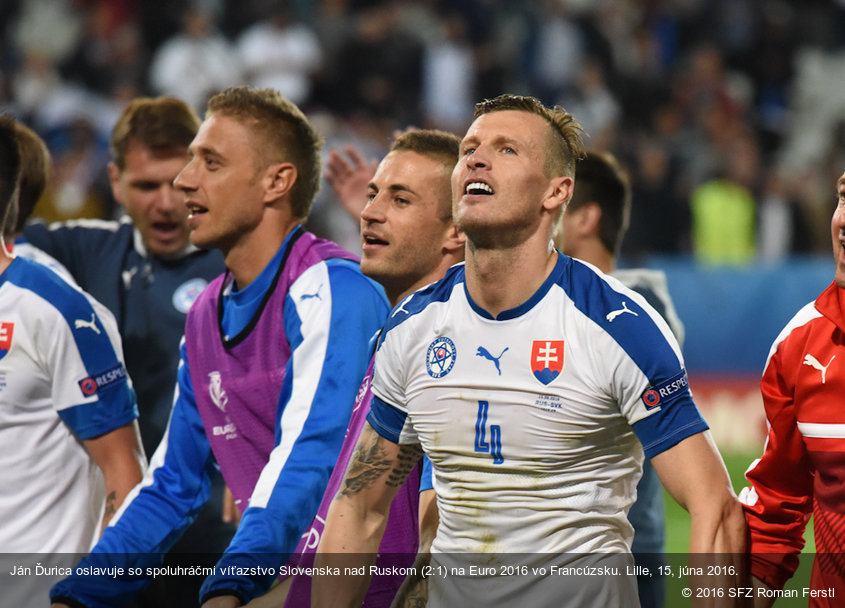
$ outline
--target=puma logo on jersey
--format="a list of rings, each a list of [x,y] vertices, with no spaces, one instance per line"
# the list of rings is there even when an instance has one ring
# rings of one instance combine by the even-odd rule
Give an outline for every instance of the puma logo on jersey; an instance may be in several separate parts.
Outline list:
[[[623,300],[621,309],[612,311],[606,315],[607,322],[612,322],[619,316],[625,313],[631,314],[638,317],[638,313],[627,308],[627,302]]]
[[[315,298],[322,301],[320,294],[320,290],[323,286],[321,284],[314,293],[310,294],[303,294],[300,298],[301,302],[306,300]]]
[[[817,370],[821,371],[821,378],[824,385],[826,378],[826,374],[827,370],[834,359],[836,355],[833,355],[826,366],[822,366],[820,362],[811,354],[807,354],[804,359],[803,364],[810,366]]]
[[[412,299],[414,294],[411,295],[404,299],[396,309],[391,315],[392,318],[401,312],[407,315],[410,313],[403,306]]]
[[[96,317],[95,313],[92,313],[91,321],[87,321],[80,319],[76,319],[74,323],[76,329],[86,328],[90,329],[99,335],[101,333],[99,329],[96,325]]]
[[[136,266],[128,270],[124,270],[120,273],[123,280],[125,288],[128,289],[131,285],[132,280],[134,276],[138,271],[138,267]]]
[[[477,350],[476,356],[483,357],[493,362],[497,370],[499,376],[501,376],[501,372],[500,365],[499,361],[503,355],[509,348],[507,347],[502,351],[498,357],[493,356],[488,350],[481,346],[479,346]]]

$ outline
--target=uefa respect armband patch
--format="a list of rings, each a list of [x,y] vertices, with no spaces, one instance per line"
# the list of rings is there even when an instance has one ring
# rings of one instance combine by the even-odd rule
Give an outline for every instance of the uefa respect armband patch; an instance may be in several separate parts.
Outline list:
[[[104,388],[127,377],[127,373],[122,363],[106,371],[86,377],[78,382],[80,388],[82,392],[86,397],[90,397],[99,390]]]
[[[660,406],[664,406],[674,400],[678,396],[687,392],[689,385],[686,371],[682,370],[679,374],[660,384],[648,388],[643,394],[641,398],[646,408],[650,410]]]

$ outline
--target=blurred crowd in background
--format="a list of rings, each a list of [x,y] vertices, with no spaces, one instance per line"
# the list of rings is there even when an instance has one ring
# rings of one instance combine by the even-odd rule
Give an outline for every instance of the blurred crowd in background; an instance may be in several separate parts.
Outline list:
[[[332,147],[353,142],[371,159],[385,154],[394,131],[410,126],[435,127],[463,134],[476,101],[505,92],[538,96],[547,104],[559,103],[574,114],[589,135],[589,146],[614,153],[633,178],[632,225],[622,249],[624,263],[639,264],[651,256],[688,255],[703,263],[736,265],[779,260],[795,254],[829,254],[834,185],[845,165],[845,0],[167,0],[2,0],[0,10],[0,106],[33,127],[47,142],[55,162],[51,183],[35,214],[48,220],[111,217],[117,212],[109,194],[106,170],[108,136],[119,112],[132,96],[168,94],[182,98],[202,113],[208,95],[233,84],[276,88],[306,111]],[[309,227],[357,250],[357,225],[335,204],[329,188],[322,188]]]

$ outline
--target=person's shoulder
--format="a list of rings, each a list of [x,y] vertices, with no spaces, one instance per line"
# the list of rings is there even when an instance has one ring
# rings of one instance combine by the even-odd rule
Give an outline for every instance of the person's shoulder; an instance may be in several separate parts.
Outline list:
[[[383,319],[390,307],[387,297],[382,286],[375,281],[361,273],[359,265],[356,261],[337,258],[325,259],[332,297],[335,305],[354,305],[375,308]]]
[[[66,267],[54,257],[41,249],[26,241],[16,242],[14,246],[14,253],[16,257],[37,262],[48,268],[57,274],[64,280],[74,286],[78,286],[75,280]]]
[[[24,229],[24,236],[39,246],[42,239],[58,243],[63,242],[76,249],[82,249],[93,250],[103,255],[110,255],[115,248],[115,242],[131,243],[134,226],[128,217],[124,217],[119,220],[85,219],[78,219],[47,224],[39,220],[27,224]]]
[[[668,286],[666,274],[663,270],[646,268],[627,268],[614,270],[612,275],[618,279],[625,285],[635,291],[639,288],[648,289],[656,293],[662,291],[668,291]]]
[[[656,339],[657,333],[666,336],[657,321],[660,315],[647,301],[643,296],[621,282],[618,278],[603,273],[594,267],[580,260],[569,258],[568,270],[563,270],[558,281],[558,285],[574,307],[591,322],[581,326],[587,328],[597,328],[608,335],[630,353],[644,354],[640,344],[664,342]]]
[[[579,310],[591,318],[597,315],[603,317],[608,312],[608,308],[614,309],[630,291],[621,281],[612,276],[605,274],[596,267],[582,260],[561,255],[561,259],[555,269],[554,284],[563,291]]]
[[[389,316],[382,334],[382,338],[390,331],[400,325],[407,322],[413,323],[418,321],[422,318],[422,314],[433,306],[446,303],[452,298],[456,287],[463,284],[465,280],[465,263],[459,263],[448,269],[444,277],[408,295],[394,307]]]
[[[47,229],[51,231],[65,230],[83,234],[115,234],[124,231],[131,231],[133,226],[129,217],[125,216],[118,220],[94,219],[84,218],[46,224]]]
[[[770,351],[770,355],[777,350],[778,346],[792,337],[802,333],[811,329],[812,324],[817,320],[824,319],[823,315],[816,307],[816,301],[811,301],[806,304],[796,312],[794,316],[788,321],[774,341]]]
[[[4,274],[4,280],[14,285],[26,293],[32,294],[66,318],[77,317],[82,314],[93,312],[93,307],[87,294],[74,285],[70,284],[53,271],[41,264],[32,260],[24,258],[16,258]]]

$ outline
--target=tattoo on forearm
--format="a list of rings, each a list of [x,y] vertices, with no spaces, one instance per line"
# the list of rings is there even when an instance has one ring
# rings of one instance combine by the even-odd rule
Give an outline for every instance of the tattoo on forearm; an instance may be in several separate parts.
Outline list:
[[[427,584],[427,580],[421,580],[418,587],[411,592],[407,599],[406,604],[407,608],[425,608],[428,602]]]
[[[115,491],[110,492],[106,498],[106,502],[104,512],[104,518],[110,518],[116,511],[116,502],[117,496]]]
[[[386,458],[382,443],[383,439],[376,433],[372,433],[367,442],[357,445],[354,452],[344,480],[344,486],[340,493],[343,496],[350,496],[360,492],[370,486],[390,468],[390,461]]]
[[[358,493],[371,486],[387,472],[390,471],[385,484],[390,487],[399,487],[422,455],[421,447],[417,445],[400,446],[395,462],[387,456],[384,447],[385,439],[376,433],[371,433],[366,439],[356,447],[351,460],[339,496],[350,496]]]
[[[422,451],[419,445],[416,444],[412,445],[401,445],[397,457],[398,462],[389,475],[386,485],[390,487],[399,487],[404,481],[422,455]]]

